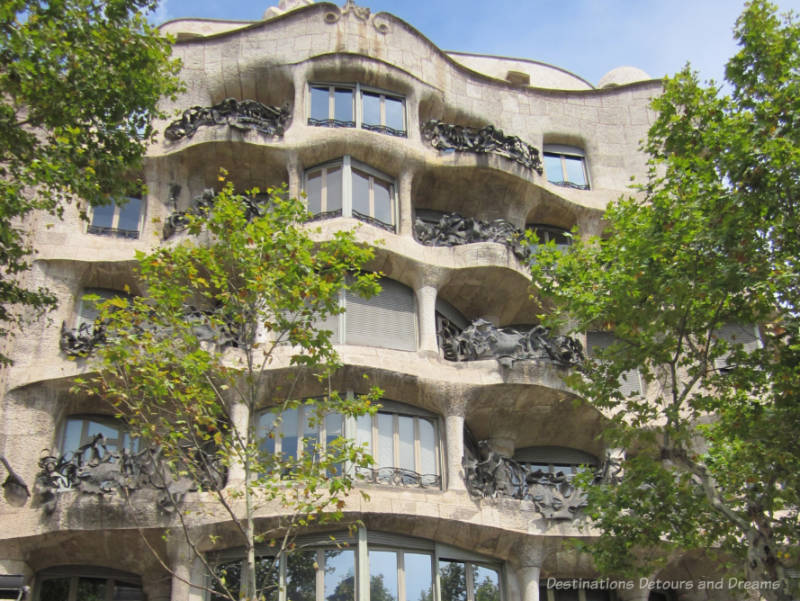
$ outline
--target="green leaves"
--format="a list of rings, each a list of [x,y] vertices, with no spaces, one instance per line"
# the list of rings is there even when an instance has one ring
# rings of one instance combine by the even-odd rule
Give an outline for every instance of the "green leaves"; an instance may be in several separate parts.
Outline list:
[[[756,0],[747,5],[735,31],[741,49],[730,61],[726,72],[731,96],[721,96],[716,85],[702,85],[689,67],[665,81],[663,94],[652,101],[658,114],[645,145],[651,157],[648,181],[636,187],[637,195],[610,204],[606,212],[607,231],[602,239],[576,240],[566,254],[542,247],[532,267],[534,290],[552,304],[551,324],[577,331],[610,330],[618,342],[587,364],[584,372],[569,383],[592,404],[614,416],[605,435],[610,445],[629,449],[621,485],[592,487],[590,511],[598,526],[608,534],[590,548],[599,566],[612,573],[648,568],[648,561],[666,557],[670,548],[717,550],[738,558],[752,580],[781,580],[786,562],[784,544],[800,539],[798,478],[800,454],[796,433],[800,422],[800,404],[797,395],[800,300],[798,284],[800,169],[800,129],[795,121],[800,104],[800,23],[778,17],[769,3]],[[624,397],[618,390],[618,377],[637,368],[647,382],[646,397]],[[723,334],[734,324],[750,329],[760,324],[760,344],[747,346]],[[775,598],[789,598],[785,590]]]
[[[27,270],[31,250],[25,226],[33,211],[42,210],[60,216],[62,205],[78,197],[92,205],[107,203],[110,197],[129,195],[148,140],[152,134],[151,118],[160,114],[156,105],[161,97],[175,94],[180,86],[175,76],[179,65],[170,59],[170,42],[148,25],[141,11],[151,8],[154,3],[141,0],[115,0],[99,5],[89,0],[42,2],[35,0],[10,0],[0,10],[0,126],[0,230],[0,268],[7,274],[0,286],[0,335],[5,335],[22,324],[25,305],[39,314],[54,307],[56,299],[45,290],[29,289],[20,276]],[[0,354],[0,363],[8,363],[8,358]]]

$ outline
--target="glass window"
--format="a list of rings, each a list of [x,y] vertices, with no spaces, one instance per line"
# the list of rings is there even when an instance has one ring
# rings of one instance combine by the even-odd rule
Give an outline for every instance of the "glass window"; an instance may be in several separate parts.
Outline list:
[[[305,189],[308,211],[318,218],[322,218],[339,216],[354,217],[390,231],[395,231],[394,200],[394,186],[391,179],[345,156],[340,160],[328,165],[312,168],[305,173]],[[345,197],[344,190],[350,190],[350,194]]]
[[[560,145],[544,145],[543,160],[547,179],[551,183],[562,186],[586,190],[590,187],[586,168],[584,152],[580,148]]]
[[[96,437],[100,435],[104,437],[105,453],[115,453],[124,448],[134,452],[138,451],[138,439],[131,437],[124,423],[112,417],[104,416],[72,416],[67,418],[62,434],[60,448],[63,455],[78,453],[80,448],[93,442]],[[81,465],[93,460],[98,461],[104,459],[104,455],[93,458],[91,448],[86,448],[78,459]]]
[[[86,231],[91,234],[112,236],[133,239],[138,239],[142,218],[143,201],[139,198],[129,197],[121,200],[111,200],[108,205],[93,207],[91,223]]]
[[[98,304],[113,298],[129,298],[131,296],[121,291],[102,288],[85,288],[82,292],[80,298],[78,313],[77,328],[84,326],[88,328],[94,325],[99,315],[99,311]],[[97,296],[100,300],[89,300],[86,296]]]
[[[110,601],[114,599],[124,599],[128,601],[143,601],[144,597],[140,579],[136,576],[104,568],[63,566],[65,567],[49,568],[38,573],[37,580],[38,601]]]
[[[567,247],[572,243],[572,236],[567,229],[556,226],[544,224],[528,224],[525,228],[532,231],[536,234],[540,244],[546,244],[552,241],[556,246],[556,248],[562,251],[566,251]]]
[[[356,439],[359,444],[364,444],[375,461],[375,468],[361,468],[360,472],[362,476],[376,483],[418,486],[440,486],[438,450],[435,419],[416,415],[408,415],[383,409],[373,417],[365,416],[358,419]]]
[[[323,420],[316,420],[314,405],[303,405],[297,408],[287,409],[280,414],[280,421],[273,411],[264,411],[257,418],[256,434],[260,442],[260,449],[266,453],[280,453],[287,457],[297,457],[313,451],[318,444],[324,447],[329,443],[339,437],[344,435],[344,421],[341,415],[327,415]]]
[[[335,127],[356,127],[397,136],[406,136],[404,101],[403,97],[384,93],[383,91],[362,89],[361,85],[357,83],[350,85],[333,85],[315,84],[310,86],[310,96],[309,125]],[[355,110],[357,97],[359,110]]]
[[[624,372],[619,376],[620,388],[620,392],[626,397],[630,395],[641,394],[643,390],[640,374],[638,369],[632,369]],[[617,340],[614,335],[608,332],[587,332],[587,353],[590,357],[614,344]]]

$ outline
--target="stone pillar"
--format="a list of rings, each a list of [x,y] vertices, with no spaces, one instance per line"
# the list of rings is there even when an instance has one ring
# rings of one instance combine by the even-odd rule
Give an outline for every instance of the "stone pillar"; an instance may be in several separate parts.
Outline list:
[[[305,200],[301,196],[303,188],[303,167],[296,152],[291,152],[286,163],[288,182],[288,192],[290,198],[296,198],[300,200],[305,204]]]
[[[249,427],[249,412],[247,407],[244,403],[232,401],[230,409],[231,426],[244,437],[245,437]],[[230,464],[227,481],[228,486],[244,483],[245,475],[244,467],[240,461],[236,460]]]
[[[183,532],[174,532],[167,542],[168,552],[172,574],[171,597],[171,601],[190,601],[192,590],[191,584],[192,580],[192,575],[193,553],[190,547],[182,537]]]
[[[537,540],[521,544],[518,548],[518,563],[517,574],[520,590],[522,594],[522,601],[540,601],[539,590],[539,582],[543,557],[543,543]]]
[[[408,167],[404,167],[399,174],[397,178],[398,219],[398,234],[402,236],[413,237],[413,213],[412,190],[413,173],[412,169]]]
[[[461,398],[451,400],[445,417],[446,437],[446,456],[447,460],[446,473],[447,490],[466,490],[463,474],[462,462],[464,455],[464,426],[466,406],[466,401]]]
[[[431,284],[424,284],[415,288],[415,292],[417,304],[417,312],[419,324],[419,342],[418,351],[431,352],[438,355],[438,346],[436,328],[436,308],[437,288]]]

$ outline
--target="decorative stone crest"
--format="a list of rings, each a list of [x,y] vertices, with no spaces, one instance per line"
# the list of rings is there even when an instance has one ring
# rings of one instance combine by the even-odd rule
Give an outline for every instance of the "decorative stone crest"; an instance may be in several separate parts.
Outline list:
[[[444,151],[472,152],[479,154],[494,154],[504,157],[538,173],[543,174],[543,168],[538,150],[515,136],[506,136],[503,132],[492,125],[488,125],[479,129],[470,127],[446,123],[436,120],[430,120],[423,125],[422,132],[424,139],[430,143],[433,148]]]
[[[291,116],[288,106],[278,107],[268,106],[254,100],[239,100],[232,98],[227,98],[220,103],[210,107],[194,106],[184,111],[180,119],[174,121],[165,129],[164,136],[168,141],[176,141],[184,137],[192,137],[201,126],[227,125],[240,130],[254,130],[270,136],[282,136]]]
[[[580,364],[584,358],[582,346],[576,339],[566,336],[551,336],[548,329],[540,325],[534,326],[529,329],[515,328],[498,328],[483,319],[477,319],[460,332],[453,327],[439,333],[445,358],[452,361],[468,361],[486,359],[497,359],[503,367],[510,368],[516,360],[547,360],[562,366],[575,366]]]
[[[586,492],[573,484],[564,472],[546,472],[540,469],[532,470],[519,463],[492,450],[488,441],[479,441],[478,446],[478,458],[464,457],[463,464],[467,490],[474,496],[484,498],[496,498],[503,497],[532,502],[537,511],[546,519],[571,520],[577,518],[580,511],[586,504]],[[607,458],[597,472],[594,483],[618,483],[619,464],[615,467],[610,465],[612,456],[607,453]]]
[[[70,357],[84,358],[90,355],[98,345],[102,344],[106,341],[105,328],[100,322],[90,323],[83,323],[78,328],[72,329],[68,329],[63,321],[62,323],[59,344],[60,350]]]
[[[521,243],[524,234],[511,223],[502,219],[497,219],[490,222],[464,217],[457,213],[444,213],[437,223],[427,222],[417,217],[415,221],[414,230],[415,237],[421,244],[431,246],[454,246],[479,242],[494,242],[506,245],[519,259],[524,260],[530,257],[529,247]]]
[[[136,453],[124,448],[121,452],[108,450],[103,434],[97,434],[92,440],[71,453],[54,454],[47,450],[39,462],[40,471],[36,478],[36,488],[46,512],[50,513],[55,510],[60,493],[72,491],[103,496],[117,494],[129,494],[134,491],[148,488],[163,491],[156,502],[162,511],[171,513],[187,492],[197,490],[198,486],[195,481],[185,476],[177,476],[164,459],[159,449],[149,449]],[[188,449],[184,464],[191,463],[191,471],[203,474],[202,488],[217,488],[224,485],[225,470],[214,454]]]
[[[378,13],[372,16],[369,8],[356,5],[353,0],[347,0],[345,4],[340,8],[326,12],[324,18],[326,23],[332,24],[337,22],[343,17],[351,14],[357,19],[365,23],[371,22],[373,26],[378,33],[385,34],[390,31],[389,25],[384,13]]]

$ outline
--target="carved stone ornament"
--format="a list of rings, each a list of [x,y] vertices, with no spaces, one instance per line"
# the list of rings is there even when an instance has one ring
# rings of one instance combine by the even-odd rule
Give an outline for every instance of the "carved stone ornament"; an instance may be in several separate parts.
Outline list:
[[[356,5],[353,0],[347,0],[345,4],[340,8],[326,12],[324,18],[326,23],[332,24],[340,21],[343,16],[352,15],[357,19],[365,23],[371,22],[374,28],[378,33],[385,34],[390,31],[388,20],[383,12],[372,15],[369,8]]]
[[[102,323],[98,322],[92,323],[84,323],[75,329],[68,329],[63,321],[62,323],[59,344],[60,350],[70,357],[84,358],[90,355],[97,346],[104,343],[106,339],[105,328]]]
[[[423,125],[422,132],[424,139],[430,143],[433,148],[443,151],[471,152],[481,154],[495,154],[516,162],[521,165],[542,175],[543,168],[538,150],[515,136],[506,136],[503,132],[492,125],[488,125],[479,129],[470,127],[446,123],[436,120],[430,120]]]
[[[162,234],[164,241],[176,233],[185,230],[189,223],[189,215],[204,216],[214,207],[216,193],[212,187],[204,190],[202,194],[192,199],[190,208],[186,210],[176,210],[167,217],[164,223]],[[270,203],[270,196],[264,192],[253,197],[245,196],[240,196],[246,220],[249,221],[258,216],[262,216]]]
[[[488,441],[479,441],[478,446],[478,458],[466,456],[463,461],[466,487],[470,494],[483,498],[493,498],[504,497],[532,502],[537,511],[546,519],[571,520],[578,517],[580,510],[586,506],[586,492],[572,484],[570,479],[562,472],[546,472],[540,469],[530,470],[512,459],[503,456],[492,450]],[[595,477],[595,483],[615,483],[619,469],[608,465],[608,456]],[[614,478],[609,477],[613,472]]]
[[[521,243],[524,234],[511,223],[502,219],[497,219],[490,222],[464,217],[457,213],[446,213],[435,223],[427,222],[417,217],[415,221],[414,230],[415,237],[421,244],[429,246],[454,246],[479,242],[495,242],[507,246],[519,259],[524,260],[530,257],[529,247]]]
[[[497,359],[503,367],[511,367],[515,361],[526,360],[547,360],[562,366],[577,366],[584,360],[582,345],[576,339],[566,336],[551,336],[548,329],[539,325],[527,329],[513,328],[498,328],[484,319],[477,319],[460,332],[454,327],[444,329],[439,334],[445,358],[452,361],[468,361],[486,359]]]
[[[255,130],[270,136],[282,136],[290,119],[291,114],[288,106],[278,107],[268,106],[254,100],[237,100],[233,98],[227,98],[220,103],[211,107],[194,106],[184,111],[180,119],[174,121],[165,129],[164,136],[168,141],[176,141],[184,137],[192,137],[199,127],[204,126],[226,125],[241,130]]]
[[[121,452],[108,450],[103,434],[97,434],[93,439],[73,452],[55,455],[46,450],[39,462],[40,471],[37,476],[35,487],[46,513],[52,513],[56,508],[59,494],[72,491],[103,496],[116,494],[127,495],[135,491],[148,488],[162,491],[158,498],[157,505],[163,512],[172,513],[186,493],[197,490],[198,486],[194,480],[185,476],[179,476],[168,466],[159,449],[149,449],[136,453],[124,448]],[[224,486],[225,470],[214,454],[188,449],[186,461],[192,463],[192,471],[203,474],[201,485],[205,489]]]
[[[361,480],[372,484],[385,485],[408,487],[431,488],[431,487],[438,488],[441,486],[441,477],[436,474],[420,474],[414,471],[406,469],[394,467],[370,468],[359,467],[356,472]]]

